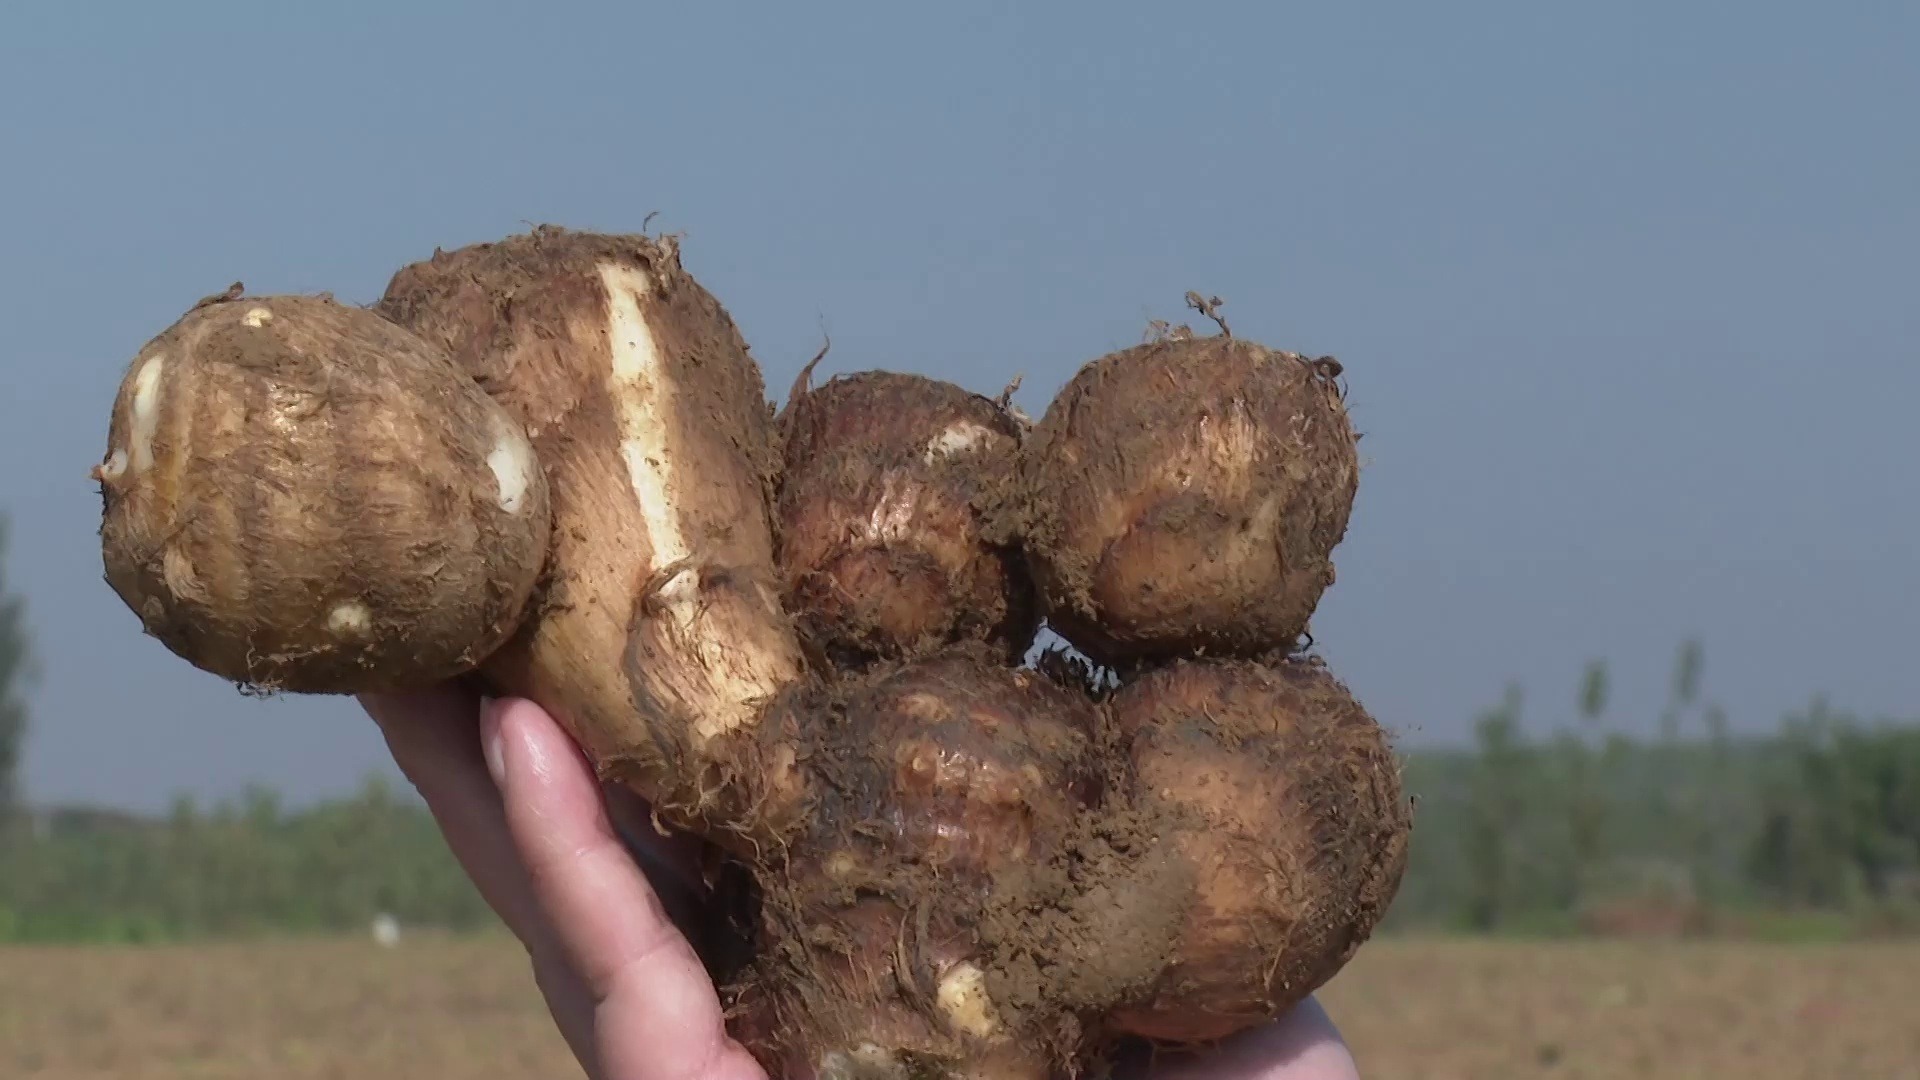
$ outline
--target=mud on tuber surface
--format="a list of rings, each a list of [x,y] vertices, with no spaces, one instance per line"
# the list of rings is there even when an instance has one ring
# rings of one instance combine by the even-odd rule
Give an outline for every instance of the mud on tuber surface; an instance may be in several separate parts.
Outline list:
[[[1299,650],[1358,490],[1355,437],[1329,365],[1221,333],[1171,335],[1088,362],[1035,423],[998,399],[922,376],[872,370],[813,384],[810,364],[782,406],[773,402],[730,314],[684,268],[674,239],[540,229],[403,266],[369,308],[313,297],[210,296],[137,351],[114,403],[99,481],[106,579],[156,639],[195,666],[250,688],[324,694],[423,687],[454,678],[540,702],[567,728],[602,774],[645,797],[662,821],[703,835],[726,869],[723,907],[748,913],[734,963],[718,971],[739,1035],[778,1076],[1039,1077],[1098,1074],[1122,1044],[1200,1044],[1273,1019],[1326,982],[1373,932],[1400,883],[1411,822],[1388,737],[1323,662]],[[1077,648],[1029,660],[1042,621]]]

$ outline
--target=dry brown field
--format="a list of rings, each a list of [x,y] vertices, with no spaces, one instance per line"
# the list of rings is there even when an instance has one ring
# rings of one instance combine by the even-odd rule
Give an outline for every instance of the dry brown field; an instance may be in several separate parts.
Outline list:
[[[1920,943],[1837,946],[1735,944],[1442,942],[1377,940],[1321,996],[1354,1045],[1365,1076],[1382,1080],[1501,1080],[1520,1078],[1920,1080]],[[360,941],[151,948],[0,948],[0,1076],[15,1080],[309,1080],[313,1078],[511,1080],[578,1077],[531,987],[519,949],[510,942],[411,940],[390,951]]]

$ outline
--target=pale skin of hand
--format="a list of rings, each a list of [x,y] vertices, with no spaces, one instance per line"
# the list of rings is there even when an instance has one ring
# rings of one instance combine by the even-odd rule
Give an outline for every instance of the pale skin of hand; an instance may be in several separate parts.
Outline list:
[[[453,852],[483,897],[527,950],[537,985],[560,1032],[590,1080],[770,1080],[754,1058],[726,1032],[719,995],[696,950],[669,914],[667,898],[681,899],[674,880],[677,852],[665,842],[642,864],[616,827],[608,796],[579,748],[550,716],[530,701],[485,699],[451,688],[424,693],[359,699],[383,733],[396,763],[421,794]],[[1240,1036],[1199,1056],[1155,1063],[1148,1080],[1359,1080],[1353,1057],[1324,1011],[1312,998],[1277,1023]]]

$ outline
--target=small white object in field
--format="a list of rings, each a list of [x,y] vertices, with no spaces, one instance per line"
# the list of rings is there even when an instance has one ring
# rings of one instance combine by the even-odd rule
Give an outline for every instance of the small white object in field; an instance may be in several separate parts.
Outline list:
[[[372,930],[374,939],[381,947],[392,948],[399,943],[401,936],[400,926],[396,918],[386,913],[381,913],[373,919]]]

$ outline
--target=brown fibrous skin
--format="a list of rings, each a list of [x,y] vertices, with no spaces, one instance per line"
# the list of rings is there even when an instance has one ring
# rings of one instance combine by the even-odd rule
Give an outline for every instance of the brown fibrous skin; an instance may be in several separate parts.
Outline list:
[[[881,1077],[1040,1077],[1098,1068],[1134,1038],[1170,1047],[1197,1047],[1282,1016],[1336,973],[1377,927],[1403,876],[1411,821],[1387,735],[1317,659],[1180,661],[1139,675],[1098,704],[1070,681],[1007,668],[978,646],[887,669],[823,706],[810,830],[762,880],[768,887],[760,962],[737,996],[742,1034],[782,1074]]]
[[[726,832],[741,850],[778,838],[800,797],[791,744],[760,727],[783,697],[804,687],[808,672],[775,577],[770,502],[776,465],[762,376],[729,314],[683,267],[673,239],[543,229],[443,253],[398,271],[377,308],[383,315],[436,343],[529,430],[553,492],[553,569],[537,616],[484,667],[495,690],[539,700],[566,727],[604,774],[645,794],[664,821],[708,832]]]
[[[772,1034],[758,1051],[784,1069],[835,1075],[1044,1077],[1062,1053],[1061,1017],[1026,1007],[1004,982],[1009,973],[984,929],[997,908],[1050,885],[1030,869],[1056,863],[1102,795],[1097,712],[1093,703],[1031,671],[1015,669],[984,643],[967,643],[915,662],[887,666],[838,687],[812,718],[819,733],[809,764],[819,778],[806,829],[778,864],[764,870],[767,942],[747,995],[763,1012],[753,1027]]]
[[[1309,657],[1265,664],[1239,661],[1178,661],[1142,676],[1117,690],[1109,709],[1117,735],[1126,745],[1131,807],[1176,854],[1193,883],[1193,904],[1152,992],[1112,1011],[1106,1021],[1116,1031],[1181,1045],[1214,1040],[1284,1014],[1338,972],[1378,925],[1398,889],[1405,867],[1412,822],[1395,756],[1385,733],[1321,661]]]
[[[463,674],[481,662],[517,627],[544,565],[550,524],[548,490],[523,430],[429,343],[372,313],[322,296],[245,297],[237,290],[202,302],[138,351],[112,408],[107,457],[93,470],[103,495],[102,547],[107,580],[153,636],[200,668],[251,688],[299,693],[348,693],[418,688]]]
[[[1257,656],[1283,653],[1296,647],[1322,594],[1335,580],[1331,554],[1345,534],[1359,479],[1356,440],[1339,389],[1321,364],[1225,334],[1154,341],[1108,355],[1085,366],[1055,398],[1025,444],[1021,468],[1029,505],[1026,546],[1050,626],[1101,662],[1123,667],[1144,659],[1199,655]]]
[[[811,644],[837,667],[922,656],[963,640],[996,642],[1012,661],[1026,650],[1038,621],[1017,538],[1007,531],[1023,424],[1003,405],[950,383],[914,374],[874,371],[843,375],[809,389],[810,364],[795,387],[779,428],[784,460],[777,506],[778,559],[789,606]]]

